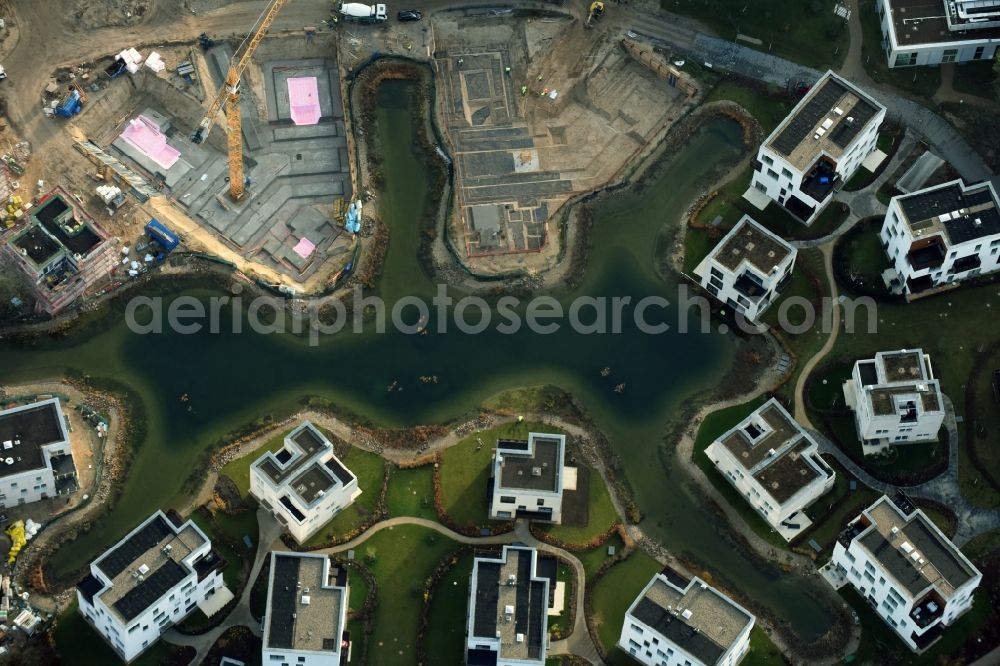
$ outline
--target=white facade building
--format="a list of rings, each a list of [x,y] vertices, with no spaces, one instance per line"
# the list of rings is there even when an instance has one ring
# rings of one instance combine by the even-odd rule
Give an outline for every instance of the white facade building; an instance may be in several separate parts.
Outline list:
[[[785,208],[795,217],[806,224],[811,224],[831,200],[834,190],[850,179],[868,155],[875,151],[878,132],[886,113],[884,106],[845,79],[828,70],[763,143],[753,164],[752,186]]]
[[[272,552],[263,638],[262,664],[276,666],[339,666],[350,656],[350,640],[346,631],[349,594],[346,568],[332,567],[329,556],[316,554],[281,552]]]
[[[726,596],[697,577],[687,581],[669,570],[654,576],[628,609],[617,646],[645,666],[732,666],[740,662],[749,649],[749,636],[755,621],[754,616]]]
[[[889,283],[892,289],[910,296],[939,287],[947,286],[979,275],[993,272],[1000,268],[1000,200],[990,182],[967,186],[959,180],[892,198],[879,236],[895,272]]]
[[[555,584],[555,568],[551,572],[552,578],[540,574],[539,567],[539,555],[535,548],[505,545],[499,558],[475,557],[471,576],[467,623],[466,664],[472,666],[487,664],[498,666],[544,666],[548,644],[547,622],[550,590]]]
[[[1000,42],[1000,0],[875,0],[882,34],[882,45],[890,68],[985,60],[992,59]]]
[[[492,519],[505,520],[523,517],[556,523],[560,523],[564,486],[564,464],[566,437],[559,434],[529,433],[528,440],[498,440],[492,470],[490,505],[489,515]]]
[[[162,511],[158,511],[90,565],[90,573],[76,586],[79,611],[124,661],[129,662],[158,640],[162,633],[183,619],[224,585],[222,573],[226,562],[213,552],[210,540],[191,520],[177,526]]]
[[[856,518],[841,535],[835,547],[831,562],[888,625],[892,627],[911,650],[922,651],[939,638],[945,628],[972,606],[974,592],[981,582],[982,574],[922,511],[915,509],[904,496],[893,500],[883,496]]]
[[[77,488],[76,471],[69,439],[67,424],[58,397],[0,411],[0,510],[74,492]]]
[[[737,425],[722,435],[705,450],[716,467],[766,521],[788,541],[812,523],[802,511],[834,486],[835,474],[820,457],[817,445],[776,399],[772,398]]]
[[[699,263],[694,272],[702,286],[721,302],[741,313],[748,321],[756,322],[759,317],[773,302],[780,290],[791,278],[797,252],[795,248],[778,236],[767,230],[748,216],[744,216],[737,224],[705,258]]]
[[[847,405],[854,411],[858,435],[866,455],[876,453],[892,445],[931,441],[936,440],[944,418],[944,405],[939,381],[934,377],[929,356],[918,349],[877,353],[874,359],[858,360],[854,366],[851,379],[844,383],[844,393]]]
[[[350,505],[361,493],[356,476],[334,455],[332,443],[310,422],[306,421],[285,437],[283,448],[276,453],[267,452],[252,464],[250,472],[250,493],[282,523],[299,543],[305,542],[344,508]]]

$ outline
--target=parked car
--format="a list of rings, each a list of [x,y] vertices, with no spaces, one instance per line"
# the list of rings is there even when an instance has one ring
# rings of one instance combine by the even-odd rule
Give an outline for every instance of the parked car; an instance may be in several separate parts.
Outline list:
[[[404,10],[398,12],[397,17],[400,22],[408,22],[417,21],[421,19],[422,15],[420,11],[416,10]]]

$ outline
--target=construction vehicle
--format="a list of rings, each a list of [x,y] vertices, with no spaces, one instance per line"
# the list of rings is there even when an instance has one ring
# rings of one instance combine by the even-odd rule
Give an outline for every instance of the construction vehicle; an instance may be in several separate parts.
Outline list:
[[[368,5],[361,3],[343,3],[339,12],[348,20],[373,23],[387,20],[387,9],[385,4]]]
[[[65,118],[70,118],[79,113],[82,109],[82,97],[80,91],[72,88],[68,95],[61,104],[55,107],[55,115]]]
[[[230,62],[224,85],[220,89],[209,107],[208,112],[192,135],[192,141],[199,144],[207,138],[216,117],[225,104],[226,108],[229,181],[229,196],[234,201],[239,201],[245,194],[246,180],[244,174],[240,98],[240,81],[257,47],[266,35],[268,29],[287,0],[270,0],[254,27],[237,50]]]
[[[605,9],[604,1],[596,0],[590,5],[588,18],[585,24],[587,28],[593,27],[593,23],[603,16]]]
[[[198,38],[199,44],[203,51],[206,51],[215,46],[215,42],[206,33],[202,32]]]

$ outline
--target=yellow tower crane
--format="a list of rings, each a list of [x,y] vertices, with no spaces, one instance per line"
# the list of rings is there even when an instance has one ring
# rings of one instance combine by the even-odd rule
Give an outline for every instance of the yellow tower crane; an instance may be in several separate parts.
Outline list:
[[[271,0],[258,19],[254,27],[237,50],[230,62],[225,82],[210,105],[207,113],[192,136],[194,143],[202,143],[208,135],[217,115],[225,103],[227,123],[226,127],[228,148],[229,194],[234,201],[239,201],[245,193],[245,185],[240,107],[240,83],[241,77],[251,60],[253,53],[266,35],[268,29],[287,0]]]

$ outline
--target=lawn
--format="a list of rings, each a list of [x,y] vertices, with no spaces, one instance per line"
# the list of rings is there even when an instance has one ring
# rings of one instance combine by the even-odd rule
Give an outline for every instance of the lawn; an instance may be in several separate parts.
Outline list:
[[[979,468],[992,471],[992,476],[995,481],[1000,481],[1000,449],[997,445],[1000,440],[1000,406],[992,385],[992,372],[1000,367],[1000,346],[994,351],[986,356],[977,365],[977,372],[974,389],[975,433],[971,438]]]
[[[500,439],[527,439],[529,432],[559,432],[549,425],[531,422],[505,424],[491,429],[475,432],[444,451],[440,470],[442,503],[445,510],[458,525],[484,526],[488,522],[487,489],[496,441]]]
[[[821,70],[838,68],[846,55],[849,35],[846,22],[833,14],[834,3],[830,0],[800,0],[796,2],[785,2],[781,0],[661,0],[661,6],[664,10],[697,19],[723,38],[732,40],[741,34],[760,41],[760,46],[743,41],[742,44]]]
[[[386,501],[390,517],[405,516],[413,516],[437,521],[437,516],[434,504],[434,484],[433,479],[434,469],[432,463],[421,467],[407,469],[395,468],[391,471]]]
[[[798,101],[796,97],[777,88],[771,88],[766,92],[759,88],[759,84],[744,81],[724,80],[717,83],[706,96],[705,103],[722,100],[726,100],[736,102],[754,117],[760,124],[766,136],[773,131],[787,115]]]
[[[840,410],[846,407],[843,391],[843,383],[852,377],[853,363],[846,361],[832,363],[823,363],[814,371],[807,386],[807,404],[817,409],[836,409]]]
[[[816,541],[823,549],[819,560],[824,561],[831,556],[836,539],[849,522],[859,515],[861,511],[871,505],[881,495],[858,481],[855,491],[850,490],[850,480],[857,480],[831,456],[824,456],[824,461],[837,473],[834,488],[804,511],[814,524],[797,538],[796,545],[806,546],[810,540]]]
[[[441,559],[457,548],[457,544],[426,528],[408,525],[384,530],[374,535],[358,548],[358,555],[374,574],[378,583],[379,595],[369,653],[369,663],[378,665],[403,664],[416,664],[416,645],[418,624],[422,603],[423,584]],[[464,604],[461,612],[451,616],[450,623],[464,623]]]
[[[303,545],[307,547],[315,547],[328,543],[336,536],[349,533],[369,519],[376,509],[384,477],[384,462],[380,456],[356,447],[351,447],[348,453],[341,460],[357,477],[362,494],[349,506],[343,509]]]
[[[747,655],[742,663],[757,666],[784,666],[786,662],[783,655],[759,624],[755,624],[750,633],[750,647]]]
[[[80,614],[77,609],[75,597],[65,612],[59,618],[58,623],[53,633],[53,640],[56,651],[66,662],[81,666],[103,666],[123,663],[118,655]],[[147,651],[131,662],[131,666],[159,666],[170,663],[170,657],[173,647],[161,640],[149,647]]]
[[[457,562],[441,580],[434,592],[430,602],[429,615],[429,625],[425,638],[426,654],[435,656],[437,664],[464,664],[464,653],[466,626],[464,620],[467,611],[470,579],[474,557],[471,552],[461,554]]]
[[[862,62],[868,74],[874,81],[891,85],[929,105],[931,99],[941,85],[940,67],[907,67],[892,69],[888,67],[886,54],[882,49],[882,31],[877,13],[875,0],[859,0],[859,8],[863,34],[862,51]]]
[[[952,84],[955,91],[969,95],[981,97],[994,101],[998,101],[995,89],[992,84],[994,77],[994,60],[989,61],[969,62],[954,65],[954,71]]]
[[[348,573],[349,605],[349,612],[354,613],[361,610],[368,595],[369,587],[366,578],[358,572],[356,567],[352,566],[347,569]]]
[[[595,548],[575,554],[582,564],[584,568],[586,578],[589,581],[593,575],[603,562],[609,559],[608,550],[609,547],[614,547],[616,554],[620,553],[624,547],[624,543],[619,535],[615,534],[604,544]]]
[[[195,511],[190,517],[206,534],[212,541],[212,546],[226,561],[226,566],[223,572],[224,583],[235,594],[243,584],[243,559],[251,560],[254,555],[254,551],[247,552],[242,542],[242,535],[235,537],[231,534],[227,534],[220,524],[213,522],[207,511],[202,508]],[[247,531],[256,544],[257,532],[255,511],[244,512],[253,518],[254,525],[252,533]],[[232,546],[225,540],[217,538],[220,533],[228,537],[233,542]],[[236,525],[236,521],[229,521],[229,525]]]
[[[908,303],[881,303],[873,316],[864,308],[857,308],[853,317],[854,331],[849,333],[842,329],[830,358],[850,360],[871,357],[878,351],[921,348],[930,355],[935,376],[941,381],[942,392],[954,402],[958,415],[965,415],[965,388],[977,359],[977,349],[996,340],[996,313],[1000,311],[1000,285],[994,282],[978,285],[965,285],[953,291],[924,298]],[[963,493],[971,502],[988,507],[1000,506],[1000,494],[996,493],[968,456],[964,424],[959,426],[959,476]]]
[[[636,550],[627,559],[611,567],[592,589],[594,621],[597,626],[598,637],[608,654],[608,661],[614,666],[624,666],[634,664],[630,656],[615,646],[621,633],[622,620],[629,607],[654,574],[662,571],[662,566],[655,560],[641,551]]]
[[[219,473],[230,478],[237,486],[245,500],[249,496],[250,478],[250,467],[258,458],[266,452],[276,452],[281,449],[284,443],[284,437],[292,430],[289,429],[275,435],[267,441],[260,447],[244,456],[232,460],[223,467]]]
[[[882,278],[882,273],[891,265],[879,237],[882,224],[882,218],[873,218],[860,223],[837,240],[834,252],[834,265],[837,272],[838,283],[844,290],[856,295],[869,295],[880,300],[893,298]]]

